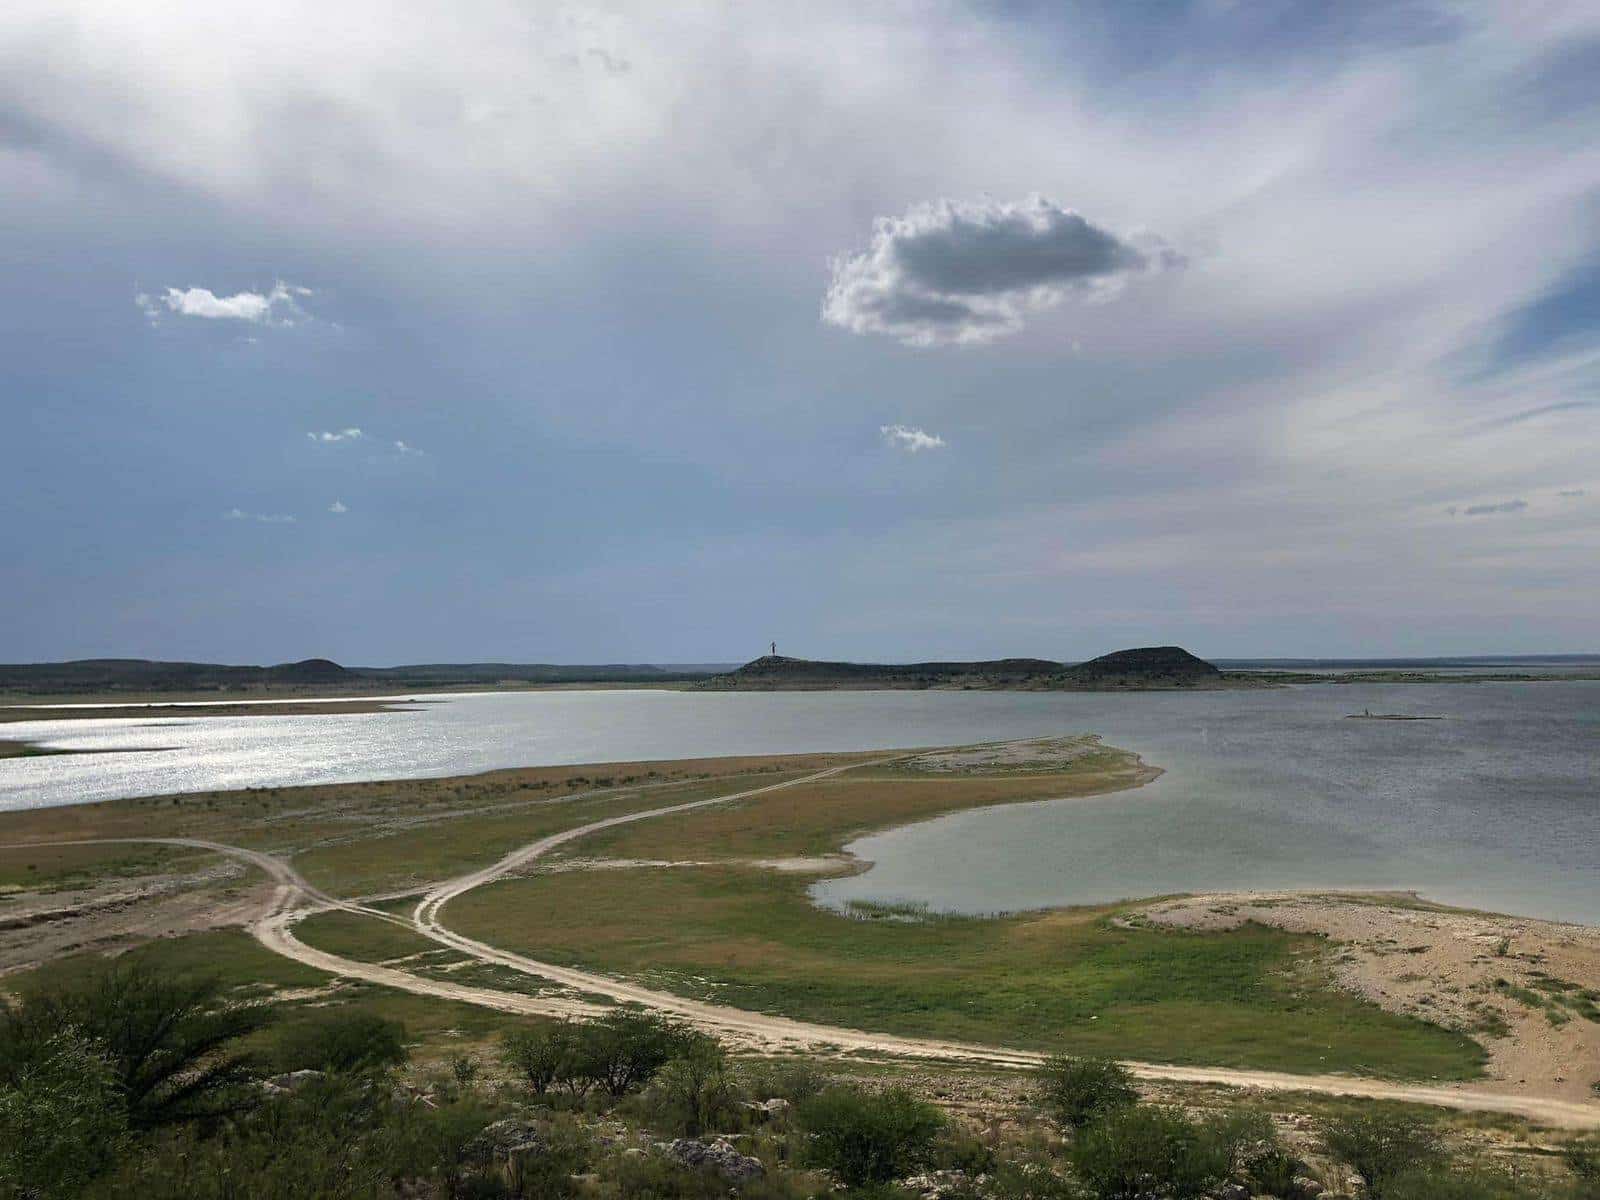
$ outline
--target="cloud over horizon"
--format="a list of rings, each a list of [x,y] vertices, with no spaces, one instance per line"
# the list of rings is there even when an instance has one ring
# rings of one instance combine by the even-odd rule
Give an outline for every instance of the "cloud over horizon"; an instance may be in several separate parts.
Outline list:
[[[296,299],[313,295],[311,289],[279,281],[267,292],[242,291],[229,296],[219,296],[209,289],[201,287],[178,288],[170,286],[157,296],[139,292],[134,302],[153,323],[159,321],[163,308],[176,315],[211,320],[231,320],[259,324],[290,325],[307,318]]]
[[[882,333],[914,347],[988,342],[1020,331],[1028,314],[1055,307],[1070,297],[1104,301],[1119,292],[1131,277],[1179,267],[1184,259],[1156,239],[1144,238],[1142,247],[1094,225],[1078,213],[1036,195],[1020,203],[938,201],[912,208],[903,216],[877,219],[868,251],[835,260],[822,311],[824,321],[856,333]]]
[[[267,524],[283,524],[296,523],[297,519],[294,515],[250,512],[234,507],[223,514],[224,520],[237,521],[246,521]]]
[[[879,431],[885,443],[891,447],[913,454],[926,450],[946,447],[946,442],[941,436],[930,434],[920,428],[909,427],[903,424],[881,425]]]

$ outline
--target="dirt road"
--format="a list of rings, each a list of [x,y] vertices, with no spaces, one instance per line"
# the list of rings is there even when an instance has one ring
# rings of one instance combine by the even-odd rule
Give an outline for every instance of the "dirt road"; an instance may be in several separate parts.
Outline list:
[[[1025,1068],[1039,1064],[1040,1052],[898,1036],[816,1024],[701,1002],[598,974],[544,962],[487,945],[446,928],[439,914],[448,901],[521,867],[557,847],[616,825],[733,802],[784,788],[810,783],[871,763],[855,763],[732,794],[608,818],[539,839],[488,866],[430,888],[414,908],[411,921],[353,902],[331,897],[308,883],[289,863],[258,851],[192,839],[91,839],[77,844],[129,841],[183,845],[229,855],[265,871],[276,884],[271,902],[248,929],[266,949],[321,970],[406,991],[520,1014],[563,1017],[595,1015],[605,1007],[575,996],[537,996],[452,984],[381,965],[356,961],[309,947],[294,937],[292,926],[305,915],[334,908],[397,924],[485,963],[497,964],[580,992],[641,1005],[682,1019],[748,1049],[769,1052],[801,1051],[970,1062]],[[1270,1091],[1294,1091],[1414,1102],[1459,1110],[1507,1113],[1559,1128],[1600,1128],[1600,1105],[1483,1089],[1475,1086],[1405,1084],[1355,1077],[1127,1062],[1135,1076],[1152,1081],[1211,1084]]]

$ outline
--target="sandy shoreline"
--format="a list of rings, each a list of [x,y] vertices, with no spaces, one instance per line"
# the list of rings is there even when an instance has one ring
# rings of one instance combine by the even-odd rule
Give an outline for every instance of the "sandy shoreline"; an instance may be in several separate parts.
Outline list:
[[[1488,1080],[1468,1087],[1512,1089],[1534,1095],[1577,1101],[1600,1101],[1600,928],[1433,905],[1408,893],[1372,895],[1285,891],[1207,895],[1159,901],[1142,909],[1136,919],[1174,928],[1223,930],[1250,923],[1325,937],[1331,942],[1330,966],[1336,983],[1393,1012],[1416,1016],[1472,1035],[1489,1051]]]

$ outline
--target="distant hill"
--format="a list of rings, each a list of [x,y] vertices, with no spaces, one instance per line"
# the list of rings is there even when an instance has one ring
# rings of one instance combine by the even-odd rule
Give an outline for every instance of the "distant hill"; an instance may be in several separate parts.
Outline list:
[[[382,668],[346,667],[323,657],[267,666],[154,661],[138,659],[94,659],[52,663],[0,664],[0,692],[16,695],[79,695],[271,692],[371,692],[430,687],[464,687],[512,684],[652,683],[699,680],[717,672],[719,666],[677,668],[638,664],[567,665],[563,664],[427,664]]]
[[[703,681],[697,687],[712,690],[916,689],[923,688],[1014,690],[1091,690],[1146,689],[1224,686],[1225,678],[1218,668],[1178,647],[1151,647],[1119,651],[1075,666],[1045,659],[1021,658],[967,662],[935,662],[884,664],[816,661],[772,655],[755,659],[736,670]]]
[[[1000,687],[1019,686],[1042,680],[1060,672],[1063,664],[1047,660],[1023,658],[970,662],[928,662],[904,664],[881,664],[817,661],[771,655],[758,658],[733,671],[704,681],[699,687],[719,690],[762,689],[911,688],[962,686]]]
[[[1065,673],[1066,677],[1085,687],[1178,687],[1215,684],[1222,680],[1222,673],[1218,667],[1177,646],[1135,648],[1114,652],[1068,668]]]
[[[107,691],[131,691],[152,692],[229,689],[305,684],[348,684],[354,679],[351,672],[328,659],[312,659],[266,667],[123,659],[94,659],[55,663],[0,665],[0,691],[68,694]]]

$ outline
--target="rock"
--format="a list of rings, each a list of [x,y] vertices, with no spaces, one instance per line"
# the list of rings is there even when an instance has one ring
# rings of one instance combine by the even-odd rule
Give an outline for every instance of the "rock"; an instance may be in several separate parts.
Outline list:
[[[545,1137],[535,1122],[520,1117],[507,1117],[486,1126],[465,1145],[462,1155],[467,1162],[478,1164],[502,1163],[522,1155],[542,1151],[545,1147]]]
[[[1225,1183],[1215,1191],[1216,1200],[1251,1200],[1251,1194],[1249,1190],[1241,1185],[1234,1183]]]
[[[325,1078],[325,1072],[311,1069],[303,1069],[285,1073],[270,1077],[264,1081],[266,1087],[273,1090],[288,1092],[297,1091],[311,1082]]]
[[[911,1176],[901,1181],[903,1187],[919,1194],[925,1200],[939,1200],[946,1195],[969,1193],[969,1180],[965,1172],[958,1170],[937,1170]],[[979,1181],[985,1181],[980,1175]]]
[[[1323,1195],[1325,1189],[1321,1183],[1311,1178],[1304,1176],[1297,1176],[1292,1180],[1291,1189],[1291,1194],[1294,1200],[1315,1200]]]
[[[712,1169],[731,1181],[740,1183],[764,1176],[764,1167],[758,1159],[741,1153],[727,1139],[719,1138],[709,1143],[695,1139],[678,1138],[665,1148],[667,1155],[685,1166]]]
[[[743,1107],[762,1120],[770,1120],[781,1116],[792,1107],[790,1101],[782,1098],[773,1098],[765,1100],[744,1102]]]

